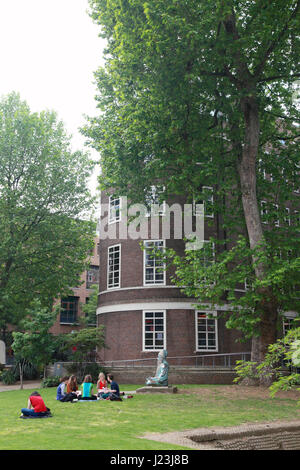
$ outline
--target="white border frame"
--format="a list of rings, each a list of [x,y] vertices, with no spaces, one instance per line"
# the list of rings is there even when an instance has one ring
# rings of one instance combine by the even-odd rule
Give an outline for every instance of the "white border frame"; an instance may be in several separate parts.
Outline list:
[[[219,348],[218,341],[218,320],[217,311],[199,310],[195,310],[195,343],[196,349],[195,347],[196,352],[208,352],[206,353],[213,352],[218,352]],[[198,317],[198,313],[204,313],[207,315],[213,315],[215,318],[215,329],[216,341],[216,345],[215,349],[199,349],[198,346],[198,323],[197,321]]]
[[[115,244],[117,245],[112,245],[107,248],[107,290],[111,291],[115,289],[119,289],[121,285],[121,244]],[[119,285],[117,286],[109,287],[109,250],[112,248],[116,248],[114,247],[118,247],[120,248],[119,253]]]
[[[115,223],[117,223],[121,221],[122,200],[122,199],[121,195],[116,197],[111,195],[109,197],[108,217],[108,223],[109,225]],[[112,197],[114,199],[119,199],[119,218],[117,219],[118,218],[111,219],[111,201]]]
[[[142,311],[142,332],[143,336],[142,341],[142,351],[145,352],[155,352],[160,351],[164,349],[167,349],[167,340],[166,319],[166,309],[147,309]],[[146,349],[145,346],[145,313],[147,313],[148,312],[162,312],[163,314],[163,334],[164,332],[163,348],[161,349]]]
[[[164,262],[163,267],[163,282],[161,283],[154,283],[156,282],[150,283],[146,283],[146,248],[145,243],[150,242],[163,242],[163,249],[165,252],[166,245],[166,241],[163,239],[157,239],[153,240],[149,239],[151,240],[144,240],[143,243],[144,248],[143,251],[143,287],[153,287],[153,286],[157,287],[162,286],[166,286],[166,266]]]
[[[193,198],[192,207],[192,215],[195,216],[199,216],[203,215],[203,212],[201,210],[199,211],[196,210],[197,203],[195,198]],[[204,217],[212,219],[214,219],[215,215],[213,211],[211,215],[206,213],[207,200],[202,200],[202,204],[201,202],[200,205],[203,204],[204,216]],[[211,190],[212,205],[213,203],[214,205],[214,187],[210,186],[202,186],[202,190],[205,189]]]

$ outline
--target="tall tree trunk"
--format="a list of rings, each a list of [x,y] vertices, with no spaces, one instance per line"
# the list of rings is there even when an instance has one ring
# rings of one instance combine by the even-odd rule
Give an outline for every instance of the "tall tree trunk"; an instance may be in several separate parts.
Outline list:
[[[263,244],[264,238],[257,199],[256,188],[256,163],[258,151],[260,126],[259,125],[259,115],[258,106],[253,92],[251,92],[241,100],[241,108],[244,116],[245,128],[245,137],[241,161],[238,165],[242,194],[242,200],[246,224],[248,233],[250,248],[254,249],[261,246],[260,250],[264,250]],[[261,362],[264,358],[269,344],[275,342],[276,338],[277,306],[270,288],[263,288],[260,292],[263,296],[263,300],[257,307],[257,311],[260,315],[260,322],[258,326],[258,337],[253,337],[252,343],[251,360]],[[265,265],[261,262],[257,262],[257,257],[253,256],[253,261],[256,278],[262,280],[265,276]]]

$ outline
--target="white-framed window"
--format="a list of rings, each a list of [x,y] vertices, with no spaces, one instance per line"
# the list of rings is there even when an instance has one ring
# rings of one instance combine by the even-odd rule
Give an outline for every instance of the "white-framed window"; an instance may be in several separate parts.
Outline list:
[[[283,313],[282,321],[283,335],[285,336],[288,332],[290,329],[295,328],[295,326],[294,319],[295,319],[297,315],[296,312],[288,312],[284,314]]]
[[[145,240],[144,243],[144,285],[165,285],[165,264],[159,255],[164,251],[165,247],[165,240]]]
[[[286,224],[289,226],[291,225],[290,210],[290,208],[286,207],[285,210],[285,219],[284,219]]]
[[[107,278],[107,289],[120,288],[121,270],[121,245],[116,245],[108,247],[108,255]]]
[[[201,352],[218,351],[218,327],[217,323],[216,312],[198,311],[195,312],[196,328],[196,351]]]
[[[278,227],[280,226],[280,224],[278,216],[279,208],[278,204],[274,204],[273,207],[274,205],[275,213],[275,218],[276,216],[274,224],[277,228]]]
[[[202,212],[197,211],[197,205],[199,205],[203,204],[204,206],[204,216],[210,218],[214,218],[213,203],[214,205],[213,187],[207,186],[202,186],[201,191],[201,192],[198,197],[194,197],[193,202],[193,214],[194,216],[199,215],[201,215]]]
[[[109,218],[108,223],[115,223],[120,221],[121,219],[121,199],[120,197],[110,196],[109,199]]]
[[[215,261],[215,243],[210,240],[204,240],[203,253],[203,265],[206,267],[210,267]]]
[[[210,240],[202,240],[203,242],[203,246],[201,250],[199,252],[201,256],[199,259],[197,256],[197,261],[192,265],[192,269],[194,269],[194,283],[195,287],[199,287],[202,283],[199,282],[198,273],[198,260],[199,260],[202,266],[202,267],[207,268],[211,267],[214,262],[215,264],[215,243]],[[206,284],[211,286],[215,285],[215,281],[211,280],[212,281],[208,281],[207,277],[205,274],[202,278],[206,283]]]
[[[294,192],[298,194],[300,193],[300,188],[296,186],[296,184],[298,184],[299,178],[299,176],[300,164],[295,164],[296,168],[297,168],[296,173],[296,178],[295,178],[297,182],[297,183],[295,183],[295,187]]]
[[[146,217],[151,217],[149,216],[154,215],[163,216],[165,213],[165,208],[166,204],[164,200],[161,203],[160,196],[162,192],[163,192],[165,188],[160,189],[156,186],[152,184],[149,191],[145,192],[145,200],[147,208]]]
[[[261,212],[262,223],[266,224],[268,222],[265,219],[265,218],[268,214],[267,205],[266,201],[262,200],[260,204],[261,208],[260,214]]]
[[[244,282],[244,290],[247,291],[250,289],[251,289],[251,285],[249,280],[247,277]]]
[[[266,173],[265,169],[263,165],[263,161],[260,157],[258,164],[258,170],[261,175],[262,175],[263,179],[266,179]]]
[[[155,311],[143,310],[143,351],[155,351],[159,350],[166,349],[166,310],[159,310]]]

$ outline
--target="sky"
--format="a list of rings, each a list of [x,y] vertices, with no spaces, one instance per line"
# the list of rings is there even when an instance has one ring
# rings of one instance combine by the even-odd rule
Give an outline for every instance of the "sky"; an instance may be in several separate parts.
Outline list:
[[[22,100],[26,100],[33,113],[47,109],[56,111],[59,119],[63,121],[68,134],[72,134],[72,148],[80,150],[88,150],[84,145],[84,138],[77,129],[85,123],[84,114],[93,116],[97,114],[96,106],[94,98],[96,91],[93,74],[103,62],[103,55],[104,41],[99,37],[100,27],[94,23],[87,13],[88,7],[88,0],[0,0],[0,65],[1,69],[0,80],[0,96],[4,95],[13,91],[19,92]],[[91,178],[90,185],[91,190],[94,194],[97,186],[96,174],[98,168]],[[96,159],[98,155],[95,151],[89,150],[92,157]]]

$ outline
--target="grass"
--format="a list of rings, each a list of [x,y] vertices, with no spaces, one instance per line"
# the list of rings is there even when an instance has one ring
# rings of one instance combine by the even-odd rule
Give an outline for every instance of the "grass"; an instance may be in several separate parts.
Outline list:
[[[56,401],[56,388],[39,389],[54,418],[35,420],[25,420],[19,419],[21,407],[26,407],[30,390],[0,392],[0,449],[5,450],[162,450],[185,449],[182,447],[138,438],[146,432],[166,432],[213,426],[231,426],[245,423],[278,420],[292,420],[300,416],[300,412],[296,399],[268,398],[264,399],[254,398],[228,398],[223,395],[221,387],[216,386],[202,386],[206,391],[205,395],[191,393],[195,387],[191,386],[178,386],[188,392],[183,394],[155,394],[151,395],[137,394],[133,398],[117,402],[102,401],[94,402],[61,403]],[[139,386],[122,385],[120,390],[133,390]],[[207,393],[208,387],[212,393]]]

